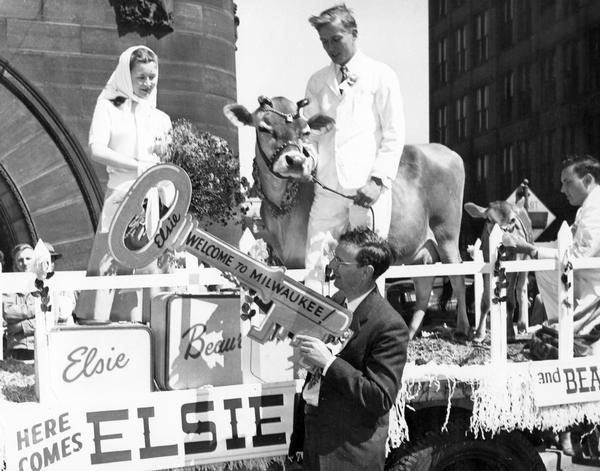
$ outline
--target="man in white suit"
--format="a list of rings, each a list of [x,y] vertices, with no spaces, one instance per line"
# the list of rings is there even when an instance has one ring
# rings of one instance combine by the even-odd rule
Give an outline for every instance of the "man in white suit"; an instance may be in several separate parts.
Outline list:
[[[328,233],[336,240],[347,228],[366,225],[385,238],[390,226],[392,197],[391,186],[397,172],[405,137],[403,103],[397,76],[391,68],[366,56],[356,48],[357,26],[351,11],[344,5],[337,5],[308,20],[317,31],[322,45],[332,62],[312,75],[308,82],[306,95],[311,101],[303,111],[307,118],[320,112],[335,119],[335,130],[315,137],[314,144],[318,155],[316,177],[322,185],[354,198],[348,199],[315,184],[315,197],[310,214],[307,238],[306,268],[312,269],[319,264],[323,241],[328,239]]]

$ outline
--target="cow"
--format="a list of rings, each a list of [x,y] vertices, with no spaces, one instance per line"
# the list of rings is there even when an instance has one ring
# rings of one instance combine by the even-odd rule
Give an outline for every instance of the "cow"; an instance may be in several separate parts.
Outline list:
[[[483,229],[481,238],[484,261],[489,262],[489,236],[494,225],[498,225],[502,231],[512,233],[521,237],[529,242],[533,241],[532,223],[526,210],[520,206],[512,204],[506,201],[493,201],[485,208],[469,201],[465,206],[465,210],[471,217],[486,220]],[[523,299],[520,295],[526,287],[527,279],[527,272],[510,272],[506,274],[507,290],[507,338],[511,339],[515,338],[513,322],[517,299]],[[484,290],[481,302],[481,314],[473,340],[476,344],[485,340],[486,328],[486,320],[490,307],[489,289],[490,275],[484,275]],[[519,310],[517,329],[519,333],[525,332],[527,327],[521,314],[523,310]],[[521,260],[526,257],[521,254],[511,255],[504,255],[502,260]]]
[[[224,113],[236,126],[250,126],[256,128],[256,150],[254,179],[262,191],[261,217],[269,235],[269,242],[282,264],[289,268],[304,268],[307,225],[314,192],[310,174],[314,157],[307,142],[310,135],[329,132],[336,123],[332,118],[319,114],[305,120],[300,109],[308,103],[306,99],[296,103],[284,97],[269,98],[262,96],[258,98],[260,106],[252,113],[239,103],[224,106]],[[461,157],[442,144],[405,145],[393,187],[392,219],[388,239],[395,247],[398,253],[397,264],[457,263],[461,261],[458,244],[462,212],[462,200],[464,184],[464,166]],[[434,277],[413,279],[416,297],[416,309],[410,324],[411,339],[419,329],[427,308],[433,284]],[[462,338],[468,334],[470,329],[466,311],[464,276],[451,276],[450,280],[458,302],[456,336]]]

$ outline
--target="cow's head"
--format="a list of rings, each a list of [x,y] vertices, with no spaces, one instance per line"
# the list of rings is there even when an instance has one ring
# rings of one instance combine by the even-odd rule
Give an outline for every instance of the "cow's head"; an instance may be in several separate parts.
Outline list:
[[[531,222],[526,210],[520,206],[514,205],[506,201],[499,200],[489,203],[488,207],[483,207],[471,202],[466,203],[464,207],[467,213],[474,218],[486,220],[481,238],[483,246],[484,254],[487,254],[487,249],[489,245],[489,235],[494,225],[497,224],[503,232],[511,233],[529,242],[533,240]]]
[[[308,104],[308,98],[295,103],[284,97],[269,98],[262,96],[258,99],[260,106],[252,114],[244,106],[237,104],[226,105],[223,110],[227,118],[234,124],[238,126],[253,126],[257,132],[258,159],[262,159],[272,173],[281,178],[308,178],[312,173],[315,161],[311,156],[310,149],[305,143],[311,134],[322,134],[332,129],[335,122],[332,118],[319,114],[314,116],[307,120],[302,116],[301,108]]]

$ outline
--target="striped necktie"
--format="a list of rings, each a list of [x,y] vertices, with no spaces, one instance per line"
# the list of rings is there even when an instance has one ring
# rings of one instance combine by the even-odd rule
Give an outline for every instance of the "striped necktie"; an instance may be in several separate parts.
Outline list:
[[[340,68],[341,78],[340,85],[344,83],[347,80],[348,76],[348,69],[346,65],[341,65]],[[343,90],[340,86],[340,93],[343,94]]]

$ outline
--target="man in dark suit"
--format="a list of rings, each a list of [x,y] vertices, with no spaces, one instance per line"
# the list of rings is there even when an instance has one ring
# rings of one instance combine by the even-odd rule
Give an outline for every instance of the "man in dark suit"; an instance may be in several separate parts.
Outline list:
[[[400,314],[378,293],[375,280],[387,269],[396,255],[390,245],[368,228],[358,228],[342,234],[330,266],[339,292],[333,298],[341,304],[346,304],[353,313],[352,334],[336,356],[320,339],[303,335],[297,336],[301,361],[311,372],[307,377],[299,406],[304,408],[304,432],[295,428],[301,425],[302,420],[296,420],[290,451],[294,452],[299,439],[303,436],[303,470],[383,470],[388,429],[388,414],[397,397],[406,360],[408,329]]]

